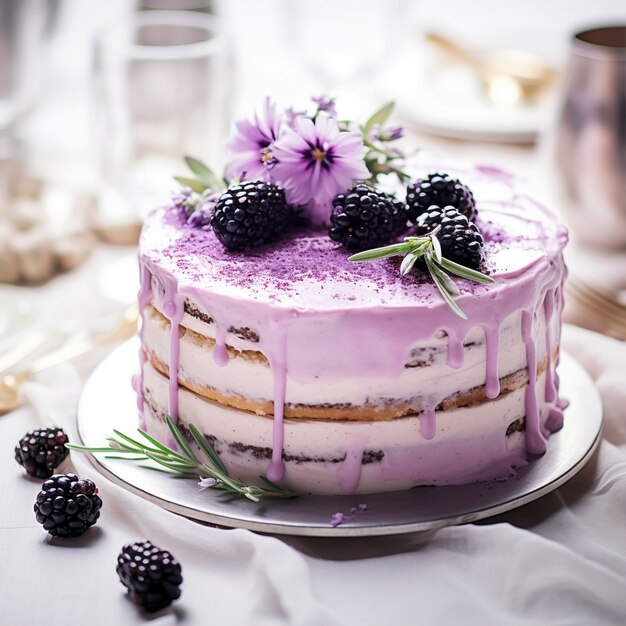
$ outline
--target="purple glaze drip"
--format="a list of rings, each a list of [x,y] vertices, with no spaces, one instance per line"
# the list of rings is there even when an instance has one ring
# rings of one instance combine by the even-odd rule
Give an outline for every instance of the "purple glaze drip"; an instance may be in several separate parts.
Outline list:
[[[427,440],[430,440],[434,438],[436,433],[436,416],[434,408],[425,408],[419,416],[420,426],[420,433],[423,438]]]
[[[500,383],[498,370],[498,366],[500,347],[500,326],[495,320],[491,325],[483,326],[486,344],[486,394],[487,398],[493,399],[499,396],[500,392]]]
[[[223,367],[227,365],[229,361],[229,356],[225,341],[226,337],[226,333],[223,327],[216,323],[216,329],[215,346],[213,352],[213,358],[216,365]]]
[[[139,427],[145,429],[144,406],[143,375],[143,367],[146,360],[146,356],[143,347],[143,328],[144,326],[143,317],[145,309],[152,299],[152,277],[147,265],[143,264],[139,258],[139,274],[140,286],[138,294],[138,306],[140,319],[139,332],[140,343],[139,354],[140,369],[138,374],[135,374],[132,379],[132,384],[137,396],[137,404],[139,419]]]
[[[546,421],[546,427],[549,432],[555,432],[561,429],[563,425],[564,419],[564,415],[562,410],[558,407],[554,407],[549,410],[548,417]]]
[[[540,414],[537,404],[536,391],[537,369],[537,359],[535,341],[533,337],[533,328],[534,324],[533,313],[529,311],[523,311],[521,324],[522,330],[522,337],[526,347],[526,351],[528,367],[528,375],[529,381],[525,391],[525,408],[526,412],[525,421],[526,426],[525,430],[526,434],[527,449],[529,453],[534,455],[543,454],[546,448],[546,441],[541,433]]]
[[[463,341],[467,328],[463,334],[457,334],[449,330],[447,331],[448,335],[448,365],[452,368],[459,369],[463,366],[464,360],[464,350]]]
[[[177,281],[169,276],[163,276],[164,286],[163,302],[161,303],[163,312],[170,322],[170,341],[169,362],[168,366],[169,370],[169,400],[168,407],[170,416],[175,423],[178,419],[178,376],[180,357],[180,346],[179,325],[184,315],[184,303],[183,298],[179,292]]]
[[[547,364],[545,382],[545,390],[544,397],[546,402],[553,402],[557,394],[553,376],[553,362],[552,353],[551,330],[550,326],[554,310],[554,291],[547,291],[544,302],[545,322],[545,336]]]
[[[342,490],[346,493],[350,493],[354,491],[358,485],[360,480],[362,468],[362,462],[363,450],[361,446],[351,446],[346,455],[346,459],[339,465],[339,483]]]
[[[286,386],[287,369],[285,356],[286,352],[286,337],[283,335],[274,355],[270,360],[270,364],[274,380],[274,396],[273,403],[274,407],[273,426],[273,444],[272,457],[266,473],[268,479],[275,482],[282,480],[285,472],[285,466],[282,457],[284,445],[284,409]]]

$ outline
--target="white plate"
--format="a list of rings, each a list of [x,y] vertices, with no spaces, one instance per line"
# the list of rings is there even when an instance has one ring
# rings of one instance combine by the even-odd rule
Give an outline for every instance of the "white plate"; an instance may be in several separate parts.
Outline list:
[[[302,496],[287,500],[266,500],[258,504],[241,498],[210,490],[199,491],[195,480],[154,471],[132,462],[89,456],[98,471],[126,489],[181,515],[210,523],[278,534],[317,536],[366,536],[398,534],[476,521],[524,505],[557,488],[581,469],[591,456],[599,441],[602,419],[601,402],[593,384],[583,369],[571,356],[564,354],[559,370],[563,396],[569,399],[563,430],[551,436],[546,454],[519,471],[517,476],[504,482],[446,487],[427,487],[386,494],[331,496]],[[138,342],[134,339],[117,348],[96,368],[86,383],[78,406],[78,430],[83,443],[89,446],[102,446],[115,427],[125,433],[135,432],[136,401],[130,377],[138,368]],[[343,523],[333,528],[330,518],[339,511],[347,517]],[[367,511],[358,510],[361,504],[367,505]]]
[[[36,323],[39,318],[40,312],[39,308],[34,302],[29,290],[16,287],[0,287],[0,352],[7,348],[10,344],[14,343],[28,330]]]
[[[551,94],[533,104],[522,104],[510,107],[497,107],[487,97],[474,70],[464,65],[449,62],[437,51],[425,44],[416,45],[402,56],[397,64],[391,65],[375,88],[381,99],[396,101],[396,113],[418,130],[450,138],[479,141],[525,143],[533,142],[549,123],[552,112]]]

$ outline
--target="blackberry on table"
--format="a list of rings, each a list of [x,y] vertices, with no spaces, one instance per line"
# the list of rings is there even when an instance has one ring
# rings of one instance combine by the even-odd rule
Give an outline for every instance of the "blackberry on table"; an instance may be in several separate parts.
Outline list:
[[[155,546],[149,541],[140,541],[124,546],[117,558],[117,565],[116,570],[120,580],[128,590],[128,595],[133,603],[143,607],[147,612],[154,612],[169,605],[174,600],[179,598],[181,594],[180,586],[182,582],[181,566],[170,553]]]
[[[231,187],[221,195],[215,206],[211,221],[211,225],[218,239],[228,250],[237,251],[259,247],[275,239],[285,230],[289,215],[289,209],[283,189],[279,186],[261,181],[245,182]]]
[[[482,236],[475,224],[469,221],[467,217],[459,212],[456,208],[449,206],[442,208],[438,206],[431,206],[429,211],[421,214],[417,221],[415,231],[418,236],[427,234],[439,225],[441,226],[440,230],[435,234],[441,245],[442,254],[445,258],[470,268],[478,269],[482,259],[484,241]]]
[[[475,221],[477,214],[475,202],[473,194],[469,188],[458,180],[445,173],[433,173],[424,179],[420,179],[407,187],[406,203],[410,221],[416,222],[420,215],[429,210],[432,205],[443,206],[453,206],[471,222]]]
[[[53,536],[66,537],[75,537],[81,535],[90,527],[95,524],[99,517],[102,504],[96,485],[90,479],[80,479],[74,474],[56,474],[44,482],[35,502],[34,509],[37,521]]]
[[[333,211],[330,218],[331,224],[329,231],[329,235],[332,240],[343,244],[349,250],[362,250],[372,247],[380,246],[390,242],[406,230],[407,221],[406,206],[392,195],[377,190],[367,184],[358,184],[345,194],[338,194],[333,200]]]
[[[67,456],[69,452],[65,445],[68,441],[68,437],[61,428],[38,428],[26,433],[15,448],[15,458],[18,463],[23,466],[27,473],[38,478],[48,478]]]

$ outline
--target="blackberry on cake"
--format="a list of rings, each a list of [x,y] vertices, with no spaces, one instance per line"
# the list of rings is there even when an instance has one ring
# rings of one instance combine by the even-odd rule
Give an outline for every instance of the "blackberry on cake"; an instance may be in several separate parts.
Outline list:
[[[34,508],[37,521],[53,536],[66,537],[76,537],[81,535],[97,522],[102,504],[96,485],[90,479],[80,479],[76,474],[56,474],[44,482],[37,496]]]
[[[423,179],[419,179],[407,187],[406,201],[409,220],[415,223],[420,215],[429,210],[432,205],[443,206],[453,206],[471,222],[475,221],[477,214],[475,200],[472,192],[465,184],[445,173],[434,173]]]
[[[467,217],[459,212],[456,208],[449,206],[445,207],[431,206],[427,212],[421,214],[416,223],[415,230],[417,235],[424,235],[433,231],[437,226],[441,227],[436,234],[441,246],[443,257],[472,269],[478,269],[482,260],[484,244],[483,237],[474,223],[469,221]]]
[[[377,190],[367,184],[358,184],[345,194],[338,194],[333,200],[333,211],[330,217],[329,235],[332,240],[340,243],[349,250],[360,250],[390,242],[406,230],[407,219],[406,208],[404,204],[391,195]]]
[[[40,428],[32,430],[25,434],[15,448],[15,459],[26,471],[29,475],[39,478],[49,478],[68,455],[68,449],[64,446],[69,440],[62,428]]]
[[[228,250],[239,251],[259,247],[276,239],[286,228],[290,212],[283,189],[271,183],[257,181],[255,182],[246,182],[232,186],[220,196],[216,204],[210,223],[217,238]]]
[[[179,598],[181,594],[180,586],[183,580],[180,565],[170,552],[162,550],[147,540],[125,545],[118,556],[116,570],[121,582],[127,589],[129,597],[134,604],[141,606],[148,612],[153,612],[170,605],[172,601]]]

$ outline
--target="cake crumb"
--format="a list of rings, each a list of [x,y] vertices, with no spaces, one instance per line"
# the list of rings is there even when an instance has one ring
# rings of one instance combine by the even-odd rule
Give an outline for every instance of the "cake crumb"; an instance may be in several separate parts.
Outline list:
[[[336,512],[336,513],[332,515],[330,522],[330,523],[333,527],[337,527],[345,521],[345,516],[340,512]]]

